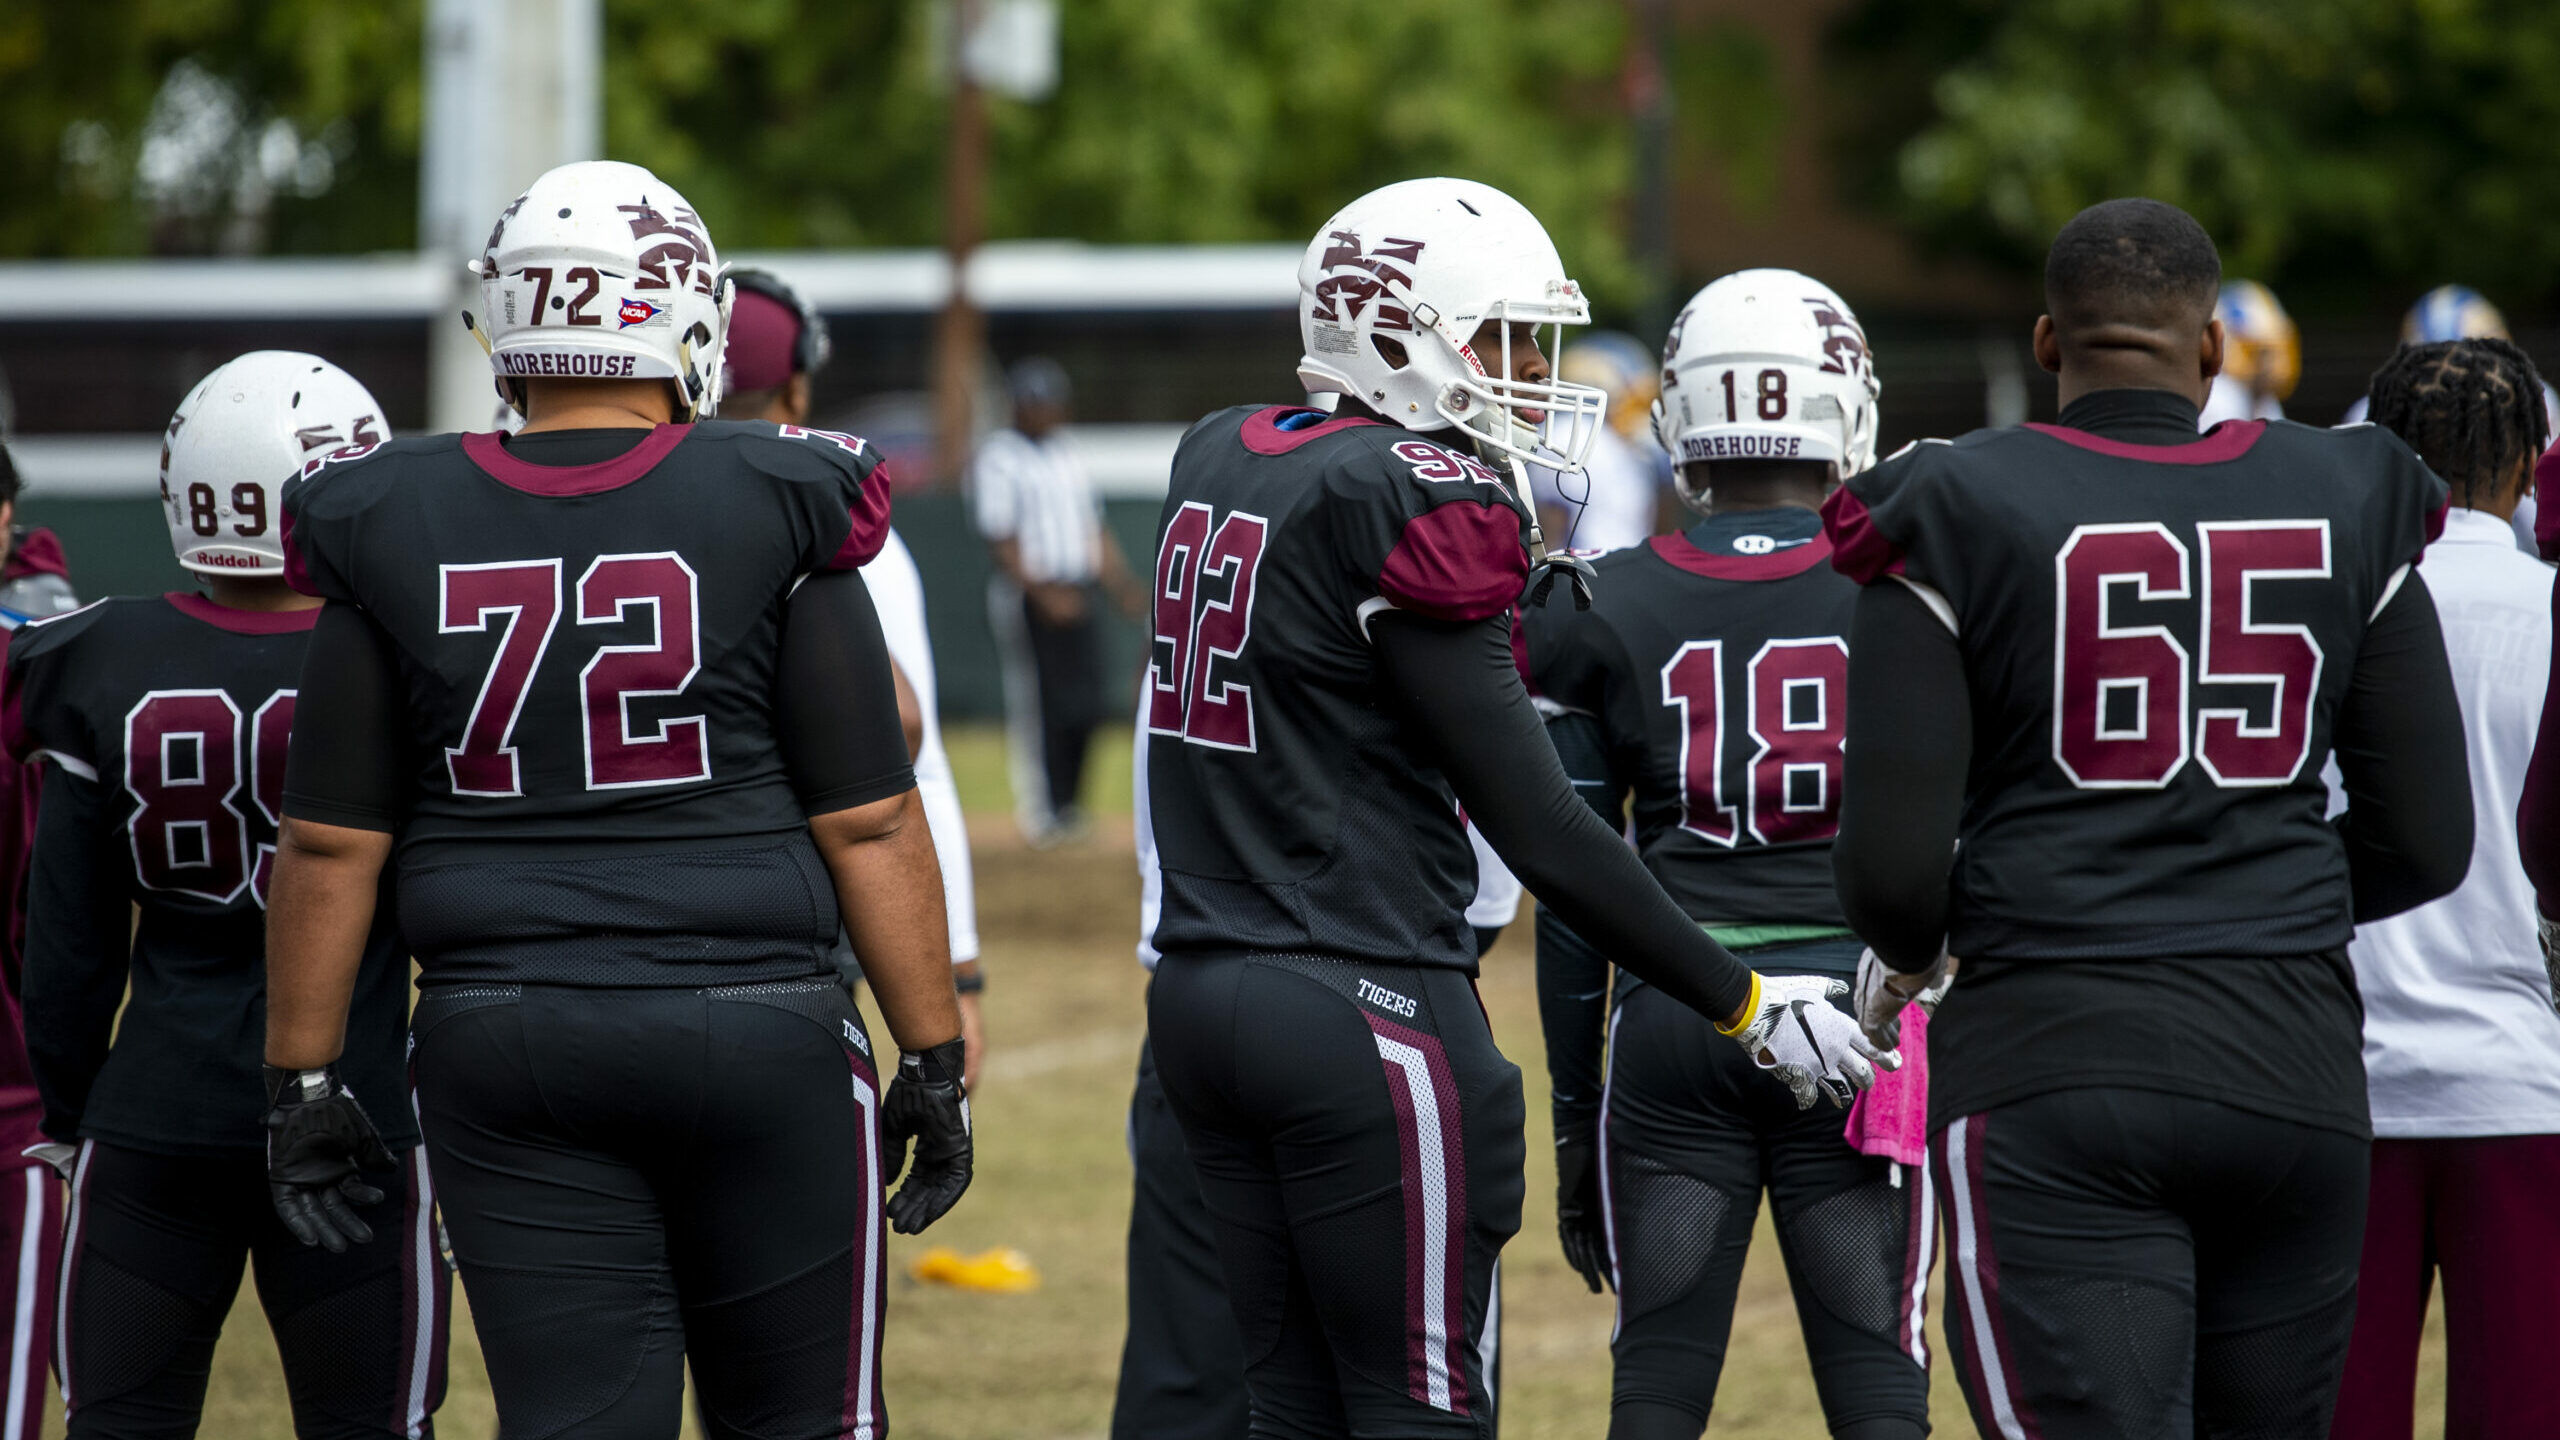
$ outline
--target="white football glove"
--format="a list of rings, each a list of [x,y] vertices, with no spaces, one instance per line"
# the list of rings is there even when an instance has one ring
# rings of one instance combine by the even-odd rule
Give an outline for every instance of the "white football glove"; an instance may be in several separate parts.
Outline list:
[[[1943,950],[1934,964],[1922,972],[1909,973],[1894,971],[1870,948],[1863,952],[1858,966],[1854,1002],[1863,1034],[1878,1046],[1895,1047],[1899,1044],[1901,1010],[1907,1005],[1917,1004],[1925,1015],[1931,1016],[1952,985],[1958,962]]]
[[[1754,1011],[1740,1030],[1729,1032],[1761,1068],[1773,1070],[1795,1095],[1799,1109],[1810,1109],[1820,1098],[1844,1109],[1856,1093],[1874,1085],[1877,1067],[1899,1069],[1899,1052],[1870,1044],[1855,1021],[1831,1002],[1849,994],[1849,986],[1824,976],[1755,976]]]

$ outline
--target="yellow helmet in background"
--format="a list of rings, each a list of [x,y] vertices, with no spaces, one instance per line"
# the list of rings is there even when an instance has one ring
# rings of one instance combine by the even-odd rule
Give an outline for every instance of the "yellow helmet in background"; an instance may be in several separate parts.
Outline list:
[[[1653,356],[1635,338],[1616,331],[1601,331],[1586,336],[1566,348],[1557,365],[1558,380],[1597,387],[1608,395],[1608,423],[1623,436],[1633,436],[1649,428],[1652,403],[1661,392],[1659,377]]]
[[[2422,344],[2467,339],[2512,339],[2501,311],[2477,291],[2455,283],[2431,289],[2411,306],[2404,319],[2401,342],[2405,344]]]
[[[2297,328],[2288,313],[2268,288],[2256,281],[2236,280],[2223,284],[2215,312],[2226,330],[2223,372],[2256,393],[2282,400],[2290,396],[2300,378],[2301,352]]]

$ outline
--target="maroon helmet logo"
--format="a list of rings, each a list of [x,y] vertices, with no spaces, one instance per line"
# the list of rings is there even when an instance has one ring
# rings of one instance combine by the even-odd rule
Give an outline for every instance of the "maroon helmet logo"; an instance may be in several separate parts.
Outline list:
[[[1398,266],[1416,262],[1426,242],[1387,237],[1373,250],[1365,250],[1357,233],[1339,229],[1330,233],[1319,265],[1327,274],[1315,287],[1313,319],[1339,324],[1355,323],[1363,305],[1375,305],[1375,330],[1411,331],[1411,318],[1402,306],[1385,299],[1387,283],[1409,287],[1412,277]]]
[[[710,246],[695,212],[678,207],[671,217],[645,200],[638,204],[627,204],[616,207],[627,217],[634,242],[657,239],[658,243],[645,247],[637,258],[638,274],[633,288],[644,290],[683,289],[689,281],[692,289],[706,295],[712,294],[712,277],[708,264]]]
[[[1808,296],[1803,299],[1811,309],[1813,322],[1824,329],[1825,335],[1823,347],[1826,359],[1820,368],[1825,372],[1867,378],[1872,374],[1872,361],[1862,331],[1835,303],[1826,297]]]
[[[495,255],[506,227],[522,207],[527,197],[520,194],[501,214],[494,224],[485,244],[482,257],[483,275],[493,275],[497,272]]]

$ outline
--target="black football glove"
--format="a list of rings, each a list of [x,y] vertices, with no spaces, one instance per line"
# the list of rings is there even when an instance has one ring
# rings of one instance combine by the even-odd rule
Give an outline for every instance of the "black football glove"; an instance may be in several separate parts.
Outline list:
[[[895,1177],[904,1168],[907,1178],[887,1203],[892,1226],[899,1234],[919,1234],[949,1211],[967,1189],[973,1176],[973,1143],[969,1106],[964,1082],[965,1052],[963,1039],[955,1038],[922,1052],[904,1054],[882,1108],[880,1127],[885,1149],[884,1177]],[[913,1167],[905,1166],[909,1141],[915,1144]]]
[[[1611,1283],[1596,1134],[1586,1127],[1558,1128],[1556,1147],[1558,1181],[1557,1210],[1560,1240],[1567,1263],[1596,1295]]]
[[[398,1163],[333,1065],[299,1071],[264,1067],[270,1107],[265,1116],[270,1192],[278,1215],[297,1241],[337,1253],[371,1241],[373,1233],[352,1208],[379,1203],[384,1193],[359,1179],[360,1170],[395,1169]]]

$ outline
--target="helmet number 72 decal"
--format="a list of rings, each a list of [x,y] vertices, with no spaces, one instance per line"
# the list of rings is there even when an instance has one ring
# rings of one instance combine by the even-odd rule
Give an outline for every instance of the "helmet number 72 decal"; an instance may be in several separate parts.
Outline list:
[[[1153,634],[1148,670],[1148,732],[1218,749],[1252,752],[1257,748],[1252,687],[1233,678],[1250,636],[1256,576],[1267,538],[1267,519],[1237,510],[1211,530],[1212,508],[1201,502],[1186,502],[1168,523],[1159,551],[1155,577]]]

